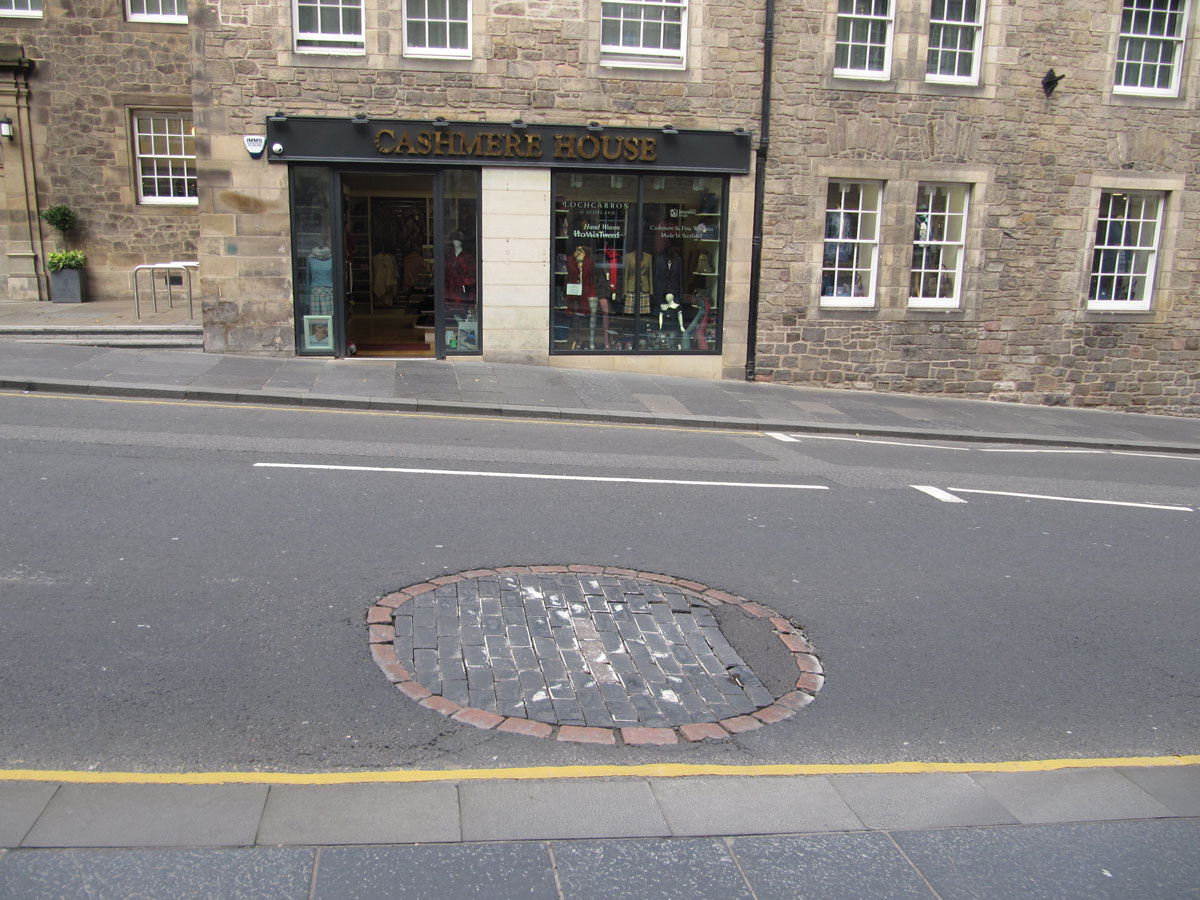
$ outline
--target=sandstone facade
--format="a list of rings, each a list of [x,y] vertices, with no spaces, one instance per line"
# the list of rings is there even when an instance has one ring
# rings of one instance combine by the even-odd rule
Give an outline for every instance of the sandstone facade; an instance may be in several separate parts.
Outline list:
[[[292,25],[294,5],[284,0],[192,0],[188,25],[127,22],[117,0],[84,4],[48,0],[42,19],[3,19],[4,37],[32,59],[25,138],[39,207],[65,201],[80,210],[93,294],[127,296],[132,265],[169,259],[199,259],[206,347],[210,352],[295,353],[289,197],[286,167],[248,156],[242,136],[261,135],[268,115],[416,119],[621,125],[768,132],[756,343],[749,361],[745,346],[750,316],[754,175],[731,178],[723,353],[703,363],[668,357],[539,357],[537,333],[543,326],[545,285],[510,283],[498,269],[509,248],[484,243],[484,279],[517,299],[495,323],[512,333],[511,359],[743,378],[748,361],[756,378],[778,382],[1200,415],[1200,248],[1200,136],[1195,123],[1200,80],[1200,11],[1190,9],[1176,96],[1145,96],[1113,91],[1122,1],[1046,4],[1033,0],[987,0],[977,84],[934,83],[925,77],[930,35],[930,0],[891,0],[890,62],[882,78],[837,74],[838,1],[775,5],[770,122],[760,120],[765,4],[690,3],[686,67],[677,70],[614,67],[600,57],[600,0],[473,0],[470,59],[416,59],[403,55],[400,6],[364,0],[364,48],[357,54],[297,52]],[[1166,198],[1151,305],[1145,312],[1103,312],[1088,308],[1089,274],[1101,193],[1146,190]],[[874,182],[883,190],[875,291],[868,307],[832,307],[821,300],[827,185],[838,180]],[[966,185],[969,196],[960,297],[954,309],[915,309],[908,300],[918,190],[935,182]],[[197,126],[198,206],[139,206],[131,172],[130,111],[155,108],[190,109]],[[9,293],[31,282],[16,271],[55,243],[43,225],[31,238],[13,144],[4,153]],[[520,203],[547,202],[544,178],[520,178]],[[484,209],[497,236],[505,233],[503,204]],[[540,228],[522,252],[545,266]],[[1050,68],[1063,77],[1049,94],[1041,83]],[[503,185],[508,175],[485,171],[485,184]]]
[[[1196,117],[1200,65],[1193,9],[1178,98],[1121,95],[1113,91],[1121,2],[1047,4],[1029,0],[989,0],[979,86],[928,84],[924,79],[929,33],[927,3],[899,1],[896,14],[891,78],[883,81],[833,77],[834,3],[816,9],[779,5],[770,167],[757,376],[781,382],[1083,406],[1103,406],[1200,414],[1200,297],[1197,286],[1200,158]],[[1102,190],[1157,191],[1167,195],[1152,308],[1144,312],[1092,312],[1086,302],[1099,196]],[[826,184],[830,178],[874,180],[884,185],[878,292],[873,309],[824,309],[820,296]],[[971,185],[961,308],[940,312],[907,306],[917,185],[930,181]],[[1066,76],[1047,97],[1041,81],[1049,69]]]
[[[138,203],[131,142],[131,118],[135,113],[160,110],[190,111],[192,91],[188,25],[126,21],[122,0],[75,3],[64,0],[46,0],[41,18],[0,18],[0,42],[21,47],[32,63],[23,110],[6,109],[17,125],[14,142],[1,142],[6,172],[24,160],[30,190],[19,194],[11,187],[5,192],[8,235],[0,251],[10,260],[36,253],[41,285],[30,292],[9,278],[9,299],[47,299],[44,274],[45,253],[60,248],[57,234],[36,219],[36,211],[58,204],[68,204],[78,212],[79,226],[70,243],[87,254],[87,284],[92,297],[131,296],[134,265],[197,258],[198,222],[195,205],[147,205]],[[25,202],[26,196],[37,200],[31,217]]]

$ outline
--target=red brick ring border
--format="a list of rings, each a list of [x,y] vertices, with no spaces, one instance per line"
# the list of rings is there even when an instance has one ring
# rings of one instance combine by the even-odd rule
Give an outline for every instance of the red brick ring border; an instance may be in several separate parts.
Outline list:
[[[480,569],[434,578],[385,595],[368,609],[367,618],[371,655],[388,680],[403,693],[421,705],[459,722],[477,727],[567,742],[614,745],[672,745],[684,741],[721,740],[787,719],[811,702],[824,683],[823,669],[818,656],[801,631],[781,615],[756,602],[693,581],[624,568],[581,565],[533,565]],[[691,723],[674,728],[633,726],[616,728],[566,725],[559,726],[520,717],[506,717],[490,711],[466,707],[434,694],[416,681],[397,657],[394,647],[393,611],[415,597],[443,586],[478,577],[521,574],[589,574],[637,578],[677,586],[710,605],[721,603],[736,606],[749,616],[768,619],[787,650],[791,653],[800,673],[795,688],[752,714],[730,717],[714,723]]]

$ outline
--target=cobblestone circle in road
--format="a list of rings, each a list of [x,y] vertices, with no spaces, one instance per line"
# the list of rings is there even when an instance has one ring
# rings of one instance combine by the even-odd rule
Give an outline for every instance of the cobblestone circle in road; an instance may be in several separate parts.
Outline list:
[[[784,719],[808,703],[823,683],[822,665],[796,626],[759,604],[691,581],[624,569],[577,566],[531,566],[472,571],[405,588],[381,599],[367,613],[372,653],[383,672],[405,694],[428,708],[476,726],[564,740],[617,744],[662,744],[724,738]],[[776,698],[724,637],[712,610],[718,603],[739,607],[745,615],[765,619],[796,661],[796,688]]]

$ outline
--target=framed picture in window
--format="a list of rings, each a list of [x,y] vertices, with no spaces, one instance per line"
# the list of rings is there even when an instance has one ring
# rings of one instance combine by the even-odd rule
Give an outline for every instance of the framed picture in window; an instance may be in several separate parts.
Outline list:
[[[304,349],[314,351],[333,351],[333,316],[305,315],[304,320]]]

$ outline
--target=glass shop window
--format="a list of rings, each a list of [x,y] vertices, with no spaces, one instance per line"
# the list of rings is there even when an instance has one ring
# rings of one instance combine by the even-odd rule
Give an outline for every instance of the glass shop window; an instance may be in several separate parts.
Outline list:
[[[720,177],[662,176],[556,173],[554,177],[553,282],[551,301],[552,351],[558,353],[640,353],[720,352],[725,179]]]
[[[444,249],[445,334],[445,345],[448,353],[478,353],[481,349],[479,294],[479,264],[476,250],[479,218],[479,173],[473,170],[448,170],[443,174],[444,196],[443,217],[446,236]]]
[[[296,309],[297,349],[302,354],[333,355],[335,351],[334,278],[329,173],[327,169],[314,167],[297,167],[292,172],[294,285]]]

